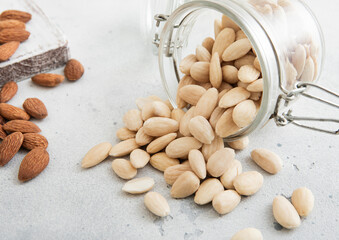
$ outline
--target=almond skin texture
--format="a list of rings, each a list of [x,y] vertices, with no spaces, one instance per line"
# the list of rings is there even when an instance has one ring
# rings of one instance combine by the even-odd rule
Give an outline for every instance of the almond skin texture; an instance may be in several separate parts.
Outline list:
[[[295,208],[300,216],[304,217],[308,216],[311,211],[313,210],[314,204],[314,198],[313,194],[308,188],[304,187],[303,187],[295,190],[294,191],[291,198],[292,203]]]
[[[210,178],[202,182],[202,183],[196,193],[195,192],[194,202],[200,205],[203,205],[211,202],[215,196],[219,193],[224,191],[224,187],[223,186],[218,179],[214,178]]]
[[[135,149],[139,148],[139,146],[136,142],[135,139],[131,138],[133,139],[128,139],[117,144],[112,147],[109,153],[110,156],[117,157],[121,157],[129,154]]]
[[[41,148],[36,148],[32,150],[24,157],[24,158],[21,163],[19,170],[18,177],[19,180],[24,182],[32,179],[39,175],[47,166],[49,162],[49,155],[47,151],[45,149]]]
[[[9,20],[1,20],[0,23],[0,31],[7,28],[26,29],[25,28],[25,23],[17,20],[11,19],[7,19]]]
[[[3,125],[7,122],[6,121],[0,114],[0,124]]]
[[[10,81],[11,82],[7,82],[2,88],[0,92],[0,101],[1,103],[5,103],[7,102],[14,97],[17,92],[18,88],[18,86],[16,82]],[[1,48],[0,51],[1,53]]]
[[[67,79],[71,81],[75,81],[80,79],[84,73],[84,68],[83,66],[78,60],[74,59],[70,59],[67,63],[64,69],[64,74]]]
[[[127,128],[132,131],[138,131],[143,125],[143,121],[141,116],[141,112],[137,109],[132,109],[125,113],[125,114],[123,117],[123,121],[126,127]]]
[[[18,132],[16,132],[9,135],[1,142],[0,147],[0,166],[3,166],[7,164],[14,156],[19,150],[22,144],[24,138],[22,133]]]
[[[1,22],[3,20],[12,19],[20,21],[25,23],[31,20],[31,14],[27,12],[16,10],[6,10],[1,13],[0,18]]]
[[[174,198],[185,198],[195,193],[198,189],[200,185],[200,181],[199,179],[194,173],[190,171],[186,171],[178,177],[172,186],[171,191],[171,196]]]
[[[41,130],[37,125],[32,122],[24,120],[13,120],[8,122],[3,126],[3,129],[8,132],[13,132],[30,133],[36,133],[41,132]]]
[[[112,145],[106,141],[95,146],[89,150],[83,159],[81,163],[82,168],[89,168],[94,166],[98,164],[107,158],[112,147]]]
[[[259,172],[253,171],[248,171],[250,172],[245,172],[239,175],[234,179],[233,184],[235,188],[235,189],[239,194],[248,196],[251,195],[255,194],[262,186],[263,182],[263,177]]]
[[[64,76],[58,74],[46,73],[42,73],[37,75],[36,74],[33,78],[32,76],[32,80],[35,84],[46,87],[54,87],[58,85],[64,81]]]
[[[42,148],[46,149],[48,147],[48,143],[47,139],[43,136],[37,133],[25,133],[24,136],[24,140],[22,146],[23,147],[26,149],[31,150],[35,148]]]
[[[220,177],[227,169],[232,163],[234,160],[235,153],[233,149],[228,148],[224,148],[220,150],[211,155],[207,162],[207,172],[214,177]]]
[[[263,237],[261,233],[258,229],[252,228],[245,228],[236,233],[231,239],[232,240],[263,240]]]
[[[112,168],[113,170],[120,178],[125,179],[131,179],[135,177],[137,173],[137,169],[133,167],[130,161],[129,161],[125,159],[119,158],[112,161]]]
[[[142,177],[140,178],[136,178],[129,181],[125,183],[122,189],[125,192],[132,194],[139,194],[144,193],[152,189],[155,183],[153,179],[149,177]]]
[[[18,48],[20,44],[20,42],[18,41],[10,41],[0,46],[0,62],[6,61],[15,53]]]
[[[220,214],[226,214],[232,211],[240,202],[241,201],[241,197],[236,191],[232,190],[225,190],[227,191],[222,191],[215,195],[212,202],[213,208]]]
[[[7,138],[7,134],[3,129],[3,127],[0,123],[0,139],[2,139],[3,140],[6,136]]]
[[[30,118],[30,116],[23,110],[19,108],[6,103],[0,103],[0,115],[6,119],[9,120],[29,120]]]
[[[175,158],[171,158],[166,155],[166,153],[162,152],[155,154],[151,157],[150,162],[151,165],[156,169],[163,172],[168,168],[172,166],[179,165],[180,163],[180,161],[179,160]]]
[[[18,42],[22,42],[28,39],[30,35],[30,33],[24,29],[8,28],[0,31],[0,42],[1,44],[9,42],[14,42],[12,41]]]
[[[27,98],[23,104],[23,107],[28,114],[32,117],[36,118],[37,119],[43,119],[47,117],[48,113],[46,108],[43,102],[37,98]]]
[[[192,149],[200,149],[202,145],[203,144],[196,139],[192,137],[184,137],[176,139],[169,144],[166,148],[166,153],[169,157],[174,158],[187,158],[187,157],[189,153]]]
[[[187,171],[192,171],[188,162],[187,160],[186,162],[185,162],[181,164],[174,165],[170,167],[166,168],[166,169],[164,172],[164,178],[167,184],[172,185],[181,174]]]
[[[263,148],[257,148],[259,149],[254,149],[251,153],[251,157],[256,164],[269,173],[274,174],[278,173],[281,170],[282,166],[282,161],[280,157],[278,155],[271,151]]]
[[[177,131],[178,131],[179,126],[178,122],[172,119],[161,117],[154,117],[145,121],[144,125],[143,126],[144,130],[147,135],[156,137],[165,135],[169,133],[173,133]]]
[[[170,208],[168,204],[166,199],[160,194],[156,192],[149,192],[145,195],[144,199],[144,203],[147,209],[154,214],[160,217],[164,217],[170,214]]]
[[[299,226],[301,222],[298,213],[292,204],[285,197],[281,196],[278,196],[274,198],[272,208],[273,206],[273,213],[274,217],[279,224],[288,229],[292,229],[297,227]]]

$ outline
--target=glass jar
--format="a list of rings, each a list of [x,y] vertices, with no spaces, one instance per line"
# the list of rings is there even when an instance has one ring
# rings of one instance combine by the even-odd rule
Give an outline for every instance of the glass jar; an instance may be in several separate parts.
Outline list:
[[[274,118],[278,126],[282,126],[294,121],[293,117],[290,112],[280,114],[290,102],[295,100],[296,96],[304,92],[308,86],[316,86],[311,83],[318,80],[322,69],[324,54],[324,42],[321,29],[315,17],[311,11],[302,1],[296,0],[215,0],[199,1],[171,0],[162,2],[167,4],[167,12],[158,12],[155,16],[155,26],[153,30],[154,36],[153,42],[158,48],[158,58],[160,74],[163,85],[173,106],[176,106],[176,98],[178,83],[184,75],[179,70],[179,64],[184,57],[194,52],[197,45],[201,44],[204,38],[214,36],[213,25],[215,19],[221,19],[222,14],[226,16],[239,26],[250,41],[259,60],[264,84],[260,109],[252,123],[248,126],[225,138],[225,141],[232,141],[247,135],[260,128],[270,119]],[[153,14],[158,10],[154,7]],[[159,1],[149,0],[154,3]]]

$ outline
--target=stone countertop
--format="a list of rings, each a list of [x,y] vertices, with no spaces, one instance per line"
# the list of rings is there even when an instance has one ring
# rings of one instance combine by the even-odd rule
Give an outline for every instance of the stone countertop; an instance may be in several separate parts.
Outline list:
[[[27,97],[37,97],[44,101],[49,111],[48,118],[37,122],[49,141],[50,164],[40,176],[29,182],[22,184],[17,180],[19,165],[26,152],[22,151],[4,167],[0,168],[0,239],[7,239],[228,239],[238,230],[248,227],[255,227],[261,230],[265,239],[337,239],[339,234],[339,186],[338,181],[339,159],[339,137],[290,126],[279,128],[272,122],[251,136],[249,148],[237,153],[237,158],[242,162],[244,170],[257,170],[264,175],[265,181],[262,189],[252,197],[243,197],[240,205],[232,212],[224,216],[218,215],[211,206],[196,206],[192,197],[184,200],[177,200],[169,198],[169,188],[165,183],[161,173],[149,167],[140,170],[137,176],[153,176],[156,182],[154,190],[167,197],[171,210],[171,215],[164,219],[156,217],[146,210],[143,204],[143,196],[130,196],[121,191],[124,180],[118,178],[111,170],[111,157],[94,168],[83,170],[80,166],[81,159],[92,146],[104,141],[117,142],[115,131],[122,126],[122,114],[135,106],[133,101],[137,97],[155,94],[165,98],[165,93],[159,80],[153,75],[157,68],[153,57],[140,40],[138,17],[138,1],[92,1],[50,1],[36,0],[47,15],[60,26],[68,37],[72,55],[85,65],[85,75],[80,81],[72,83],[67,81],[55,89],[47,89],[32,84],[30,80],[19,83],[19,92],[10,104],[20,106]],[[309,4],[317,16],[323,28],[327,46],[327,59],[320,84],[339,91],[338,71],[339,58],[337,22],[339,22],[339,4],[335,1],[324,1],[308,0]],[[292,230],[281,229],[272,216],[272,200],[278,193],[290,197],[294,189],[302,186],[310,188],[315,196],[315,206],[313,211],[302,223],[298,229]],[[265,147],[274,151],[282,157],[284,164],[283,170],[275,176],[265,173],[249,159],[249,152],[255,147]],[[299,115],[312,113],[314,105],[300,99]],[[316,113],[321,116],[329,113],[329,108],[317,106]],[[62,73],[61,69],[54,72]]]

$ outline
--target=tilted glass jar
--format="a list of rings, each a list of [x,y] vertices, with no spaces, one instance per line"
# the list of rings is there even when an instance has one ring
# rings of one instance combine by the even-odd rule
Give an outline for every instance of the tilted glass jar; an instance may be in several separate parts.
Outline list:
[[[320,75],[323,63],[324,53],[324,42],[322,32],[316,19],[310,10],[302,1],[296,0],[232,0],[180,1],[170,0],[173,9],[178,5],[175,11],[169,13],[155,15],[159,32],[154,35],[153,43],[158,46],[158,56],[160,75],[165,89],[172,104],[176,107],[176,94],[178,83],[184,75],[179,70],[179,64],[183,57],[194,52],[195,47],[200,44],[205,37],[214,35],[212,26],[215,19],[221,19],[222,14],[226,16],[239,26],[251,42],[260,63],[264,86],[260,108],[254,121],[248,126],[225,138],[226,141],[231,141],[247,135],[260,128],[270,119],[274,118],[278,126],[285,125],[295,120],[290,112],[281,114],[281,103],[285,103],[285,107],[298,95],[303,93],[309,85],[313,86],[312,82],[316,82]],[[339,133],[321,129],[317,130],[333,133]],[[325,119],[331,121],[339,122],[335,119]]]

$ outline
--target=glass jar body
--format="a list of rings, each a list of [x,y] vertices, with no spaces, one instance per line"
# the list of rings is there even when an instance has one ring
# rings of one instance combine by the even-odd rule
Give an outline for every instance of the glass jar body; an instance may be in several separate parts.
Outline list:
[[[184,75],[179,70],[179,65],[183,57],[194,52],[195,48],[205,37],[214,35],[212,26],[215,18],[221,19],[221,15],[225,15],[240,27],[252,44],[255,54],[259,60],[264,84],[261,99],[261,106],[252,124],[227,137],[226,140],[235,140],[249,134],[255,130],[261,128],[274,114],[276,110],[277,99],[282,95],[288,95],[298,82],[315,82],[319,77],[323,61],[323,49],[324,44],[321,30],[315,18],[306,5],[298,0],[283,0],[278,1],[272,0],[225,0],[215,1],[191,1],[177,8],[170,16],[163,27],[159,43],[158,56],[160,73],[163,84],[174,107],[178,83]]]

